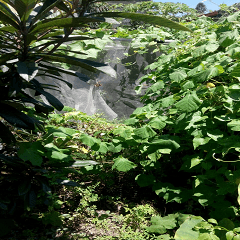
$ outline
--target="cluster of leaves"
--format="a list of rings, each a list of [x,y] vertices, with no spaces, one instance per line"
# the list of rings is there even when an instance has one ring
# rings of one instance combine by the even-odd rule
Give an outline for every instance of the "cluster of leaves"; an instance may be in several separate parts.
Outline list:
[[[55,80],[65,82],[69,87],[73,87],[61,77],[62,73],[73,75],[84,81],[90,80],[88,77],[78,72],[69,70],[53,65],[53,63],[73,65],[83,68],[90,72],[102,71],[114,77],[116,74],[114,69],[103,63],[99,63],[79,57],[87,54],[76,48],[73,52],[63,44],[75,41],[91,40],[93,35],[81,32],[73,34],[75,28],[84,28],[88,23],[108,21],[104,16],[110,17],[124,17],[136,19],[144,15],[124,13],[100,13],[98,18],[92,14],[86,17],[85,13],[90,1],[85,1],[81,3],[77,0],[72,1],[54,0],[39,1],[35,0],[0,0],[0,68],[0,118],[0,134],[1,142],[10,144],[16,140],[9,125],[37,133],[41,135],[41,129],[46,131],[45,136],[38,139],[29,139],[33,141],[19,144],[18,156],[12,156],[8,153],[0,154],[1,166],[1,186],[9,190],[8,194],[1,196],[1,209],[5,218],[8,213],[12,214],[16,208],[18,199],[22,198],[26,208],[31,210],[37,204],[37,196],[39,192],[48,197],[50,190],[50,184],[56,183],[58,174],[61,182],[67,175],[69,166],[73,166],[74,159],[70,156],[71,151],[65,147],[79,132],[70,129],[49,127],[43,129],[43,121],[49,113],[55,109],[62,110],[63,106],[61,102],[47,91],[47,89],[58,90],[56,86],[49,83],[40,83],[38,77],[47,76]],[[189,31],[186,27],[160,17],[146,16],[145,21],[154,24],[162,25]],[[102,144],[97,144],[96,148],[105,153],[106,146]],[[28,104],[34,107],[33,114],[28,114]],[[93,142],[87,139],[87,143],[93,147]],[[37,95],[41,97],[43,101],[36,99]],[[85,138],[83,134],[81,141],[85,142]],[[30,94],[31,90],[35,93]]]
[[[168,202],[184,203],[188,206],[185,211],[212,217],[218,220],[225,218],[235,218],[238,213],[239,200],[238,196],[239,180],[239,103],[239,35],[238,31],[239,13],[235,13],[217,24],[210,19],[202,17],[188,25],[194,32],[190,39],[183,43],[180,41],[169,45],[165,50],[167,54],[162,54],[149,68],[153,71],[142,79],[144,85],[146,81],[151,84],[143,98],[145,104],[144,108],[138,108],[126,122],[126,125],[120,125],[115,128],[111,135],[101,141],[93,136],[85,135],[84,145],[113,159],[112,169],[125,172],[130,171],[135,173],[137,183],[142,187],[151,187],[154,192]]]
[[[172,239],[183,240],[196,240],[213,239],[217,240],[221,239],[234,240],[240,239],[240,228],[235,226],[233,222],[229,219],[225,218],[218,222],[214,219],[210,218],[207,222],[201,217],[197,216],[175,213],[177,214],[170,214],[164,217],[159,216],[155,216],[151,218],[151,226],[146,228],[147,231],[151,233],[161,234],[157,239],[161,239],[168,240]]]
[[[152,182],[150,183],[157,194],[163,197],[168,202],[175,201],[181,203],[191,200],[199,202],[203,207],[207,206],[211,217],[218,219],[225,217],[235,217],[238,211],[239,159],[239,151],[238,147],[239,137],[238,131],[239,87],[239,59],[238,55],[239,35],[238,23],[239,19],[239,13],[235,13],[217,24],[204,17],[190,23],[195,35],[186,42],[176,44],[168,53],[160,56],[156,62],[148,67],[154,71],[141,81],[150,81],[152,85],[143,98],[146,106],[141,109],[137,109],[128,121],[133,126],[141,125],[138,131],[142,130],[142,142],[147,141],[151,144],[143,149],[145,153],[158,154],[159,156],[156,162],[159,166],[154,168],[162,171],[167,165],[171,170],[171,175],[166,169],[167,175],[159,178],[153,174],[145,167],[146,173],[142,174],[140,179],[151,176]],[[158,139],[162,139],[165,143],[163,148]],[[154,151],[150,146],[156,141]]]
[[[191,8],[187,5],[183,3],[161,2],[160,2],[145,1],[141,2],[126,4],[117,4],[111,5],[109,9],[112,11],[119,11],[119,9],[125,12],[140,13],[142,13],[152,15],[160,15],[168,19],[170,19],[174,21],[179,21],[195,19],[197,17],[197,13],[195,9]],[[145,24],[141,22],[142,23],[136,22],[132,22],[132,27],[138,28],[139,27],[145,27]]]

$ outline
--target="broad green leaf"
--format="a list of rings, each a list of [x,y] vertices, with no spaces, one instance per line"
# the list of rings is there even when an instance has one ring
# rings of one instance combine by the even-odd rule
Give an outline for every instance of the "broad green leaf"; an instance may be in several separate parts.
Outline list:
[[[169,139],[155,138],[157,139],[153,139],[149,144],[148,150],[147,150],[149,154],[156,151],[157,150],[165,149],[174,150],[178,149],[180,146],[176,141]]]
[[[166,97],[162,99],[161,100],[163,109],[164,108],[166,108],[172,105],[173,103],[174,105],[175,99],[174,101],[173,95],[169,95],[171,96]]]
[[[230,231],[226,233],[226,240],[232,240],[235,234],[234,235],[233,231]]]
[[[223,136],[223,132],[217,129],[216,130],[210,131],[207,132],[207,135],[212,139],[215,141],[218,141],[218,138],[222,138]]]
[[[106,143],[108,147],[108,150],[111,152],[117,153],[121,151],[122,149],[122,144],[116,144],[110,143]]]
[[[178,70],[174,72],[169,75],[169,77],[173,82],[177,82],[179,83],[186,78],[187,78],[187,75],[185,71],[183,70]]]
[[[202,162],[204,160],[198,156],[199,157],[192,158],[191,160],[191,164],[190,168],[192,168],[196,166]]]
[[[133,13],[115,12],[107,12],[103,13],[95,13],[92,15],[99,15],[105,17],[119,17],[128,18],[134,20],[139,21],[140,18],[142,22],[148,23],[154,25],[162,26],[171,28],[179,30],[188,31],[192,32],[191,31],[190,29],[183,26],[177,23],[162,17],[158,16],[154,16],[145,14]]]
[[[18,155],[21,159],[25,161],[29,161],[35,166],[41,166],[41,165],[43,161],[42,157],[43,155],[44,149],[40,142],[28,142],[24,143],[21,143],[20,146],[18,153]]]
[[[84,144],[90,147],[94,145],[97,141],[96,139],[91,136],[90,136],[86,134],[82,134],[79,138],[82,142]]]
[[[179,240],[198,240],[199,234],[199,232],[192,230],[195,226],[203,220],[201,217],[193,216],[185,220],[185,221],[176,232],[174,238],[174,239]]]
[[[232,120],[231,122],[227,123],[227,126],[233,131],[240,131],[240,120],[236,119]]]
[[[116,78],[116,74],[115,70],[111,67],[109,65],[92,61],[73,57],[66,56],[55,54],[47,54],[39,53],[38,56],[43,57],[44,60],[62,63],[65,63],[77,66],[79,66],[87,70],[94,72],[100,71],[105,73],[111,76],[112,77]]]
[[[167,229],[163,226],[155,225],[151,225],[151,226],[146,228],[146,232],[147,231],[151,233],[163,234],[167,232]],[[160,237],[159,239],[161,239]]]
[[[125,158],[120,156],[121,157],[119,157],[115,159],[114,160],[114,166],[113,164],[112,169],[115,169],[119,171],[126,172],[136,167],[137,165]]]
[[[230,22],[237,21],[239,17],[239,12],[238,11],[233,14],[227,17],[227,21]]]
[[[146,228],[147,231],[153,233],[163,234],[167,232],[167,229],[174,229],[176,226],[176,221],[175,217],[172,216],[175,216],[171,214],[171,215],[165,217],[155,216],[151,218],[151,226]]]
[[[144,126],[144,127],[134,129],[133,131],[135,135],[143,139],[145,138],[149,138],[155,136],[156,134],[156,133],[152,128],[148,126]]]
[[[64,138],[68,137],[72,138],[78,131],[74,129],[70,128],[60,127],[56,128],[58,127],[53,127],[49,126],[51,127],[46,127],[48,131],[48,134],[52,134],[55,137],[59,137]]]
[[[240,77],[240,64],[239,64],[235,67],[234,68],[230,74],[232,76],[236,77]]]
[[[17,65],[17,70],[20,76],[24,79],[29,82],[30,80],[34,79],[35,75],[36,76],[38,72],[38,67],[36,63],[34,62],[23,62],[19,61],[16,65]]]
[[[220,45],[224,47],[228,47],[229,46],[238,40],[239,36],[238,30],[236,28],[235,30],[222,33],[219,40]]]
[[[198,146],[207,144],[209,142],[211,138],[209,137],[201,138],[203,137],[195,137],[193,140],[193,145],[195,150]]]
[[[145,187],[151,185],[155,182],[155,178],[152,174],[148,175],[144,174],[140,174],[136,176],[135,179],[140,187]]]
[[[187,90],[195,87],[195,83],[194,85],[193,81],[188,81],[182,85],[182,88],[185,92]]]
[[[164,88],[164,82],[162,81],[158,81],[152,85],[148,88],[146,92],[147,92],[147,93],[151,91],[154,92],[158,91],[159,90]]]
[[[220,68],[215,66],[211,68],[200,72],[192,76],[197,82],[204,82],[212,78],[217,76],[221,73],[222,69],[218,69]]]
[[[164,118],[160,116],[161,117],[156,117],[152,119],[149,123],[149,125],[153,128],[161,130],[162,129],[166,126],[165,118]]]
[[[73,161],[72,157],[70,155],[63,153],[59,151],[51,150],[52,151],[48,151],[46,154],[46,155],[49,159],[50,161],[59,162],[69,162]]]
[[[158,236],[156,240],[171,240],[171,238],[169,234],[160,234],[162,235]]]
[[[236,101],[240,101],[240,85],[238,84],[234,84],[230,86],[229,87],[229,97]]]
[[[197,92],[191,92],[193,93],[188,93],[184,98],[175,104],[175,105],[177,108],[178,109],[185,112],[191,112],[197,110],[201,104],[201,100],[198,97],[196,93]]]

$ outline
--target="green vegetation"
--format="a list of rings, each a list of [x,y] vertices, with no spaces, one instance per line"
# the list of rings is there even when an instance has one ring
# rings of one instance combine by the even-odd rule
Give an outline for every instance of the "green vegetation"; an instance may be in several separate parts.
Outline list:
[[[37,239],[166,239],[189,240],[206,239],[235,240],[240,239],[239,217],[240,189],[239,131],[240,69],[239,56],[240,42],[239,31],[240,13],[237,12],[216,22],[204,16],[181,25],[155,16],[147,16],[146,21],[161,24],[164,28],[145,26],[145,29],[130,30],[126,32],[119,28],[115,36],[121,36],[122,32],[133,38],[134,53],[143,53],[147,47],[152,46],[163,53],[147,68],[152,71],[141,79],[136,91],[140,93],[143,86],[149,86],[142,98],[145,107],[136,109],[126,122],[108,122],[99,115],[89,116],[68,107],[63,107],[57,99],[44,90],[52,86],[39,83],[34,77],[47,74],[60,81],[60,72],[83,76],[66,69],[72,64],[94,71],[98,70],[114,75],[114,70],[104,64],[99,64],[88,59],[102,49],[112,33],[108,25],[102,25],[96,30],[91,30],[84,24],[92,22],[106,21],[103,17],[128,17],[134,20],[140,19],[138,13],[98,13],[99,18],[76,16],[76,12],[85,11],[85,5],[76,5],[78,1],[44,1],[42,8],[35,8],[40,1],[29,0],[15,1],[2,1],[0,3],[1,23],[0,34],[0,63],[2,67],[0,74],[0,114],[1,118],[0,183],[0,235],[1,239]],[[157,40],[175,39],[170,45],[158,45]],[[50,104],[45,104],[35,96],[44,95]],[[49,21],[49,11],[56,7],[59,9]],[[36,91],[34,98],[28,94],[25,89],[31,89]],[[49,61],[57,62],[58,66],[49,66]],[[53,112],[53,108],[64,111],[61,113]],[[167,24],[175,29],[167,30]],[[109,30],[104,33],[104,26]],[[67,45],[70,40],[75,42]],[[25,103],[32,103],[31,107]]]

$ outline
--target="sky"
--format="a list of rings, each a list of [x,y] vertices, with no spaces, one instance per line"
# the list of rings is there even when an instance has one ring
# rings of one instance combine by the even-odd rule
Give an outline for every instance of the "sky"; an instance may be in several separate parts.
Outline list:
[[[212,11],[220,9],[219,6],[221,4],[225,4],[229,6],[233,5],[235,3],[240,2],[237,0],[204,0],[204,4],[206,5],[207,11],[212,10]],[[194,8],[195,8],[198,3],[203,1],[201,0],[165,0],[152,0],[155,2],[171,2],[176,3],[178,2],[187,4],[189,7]]]

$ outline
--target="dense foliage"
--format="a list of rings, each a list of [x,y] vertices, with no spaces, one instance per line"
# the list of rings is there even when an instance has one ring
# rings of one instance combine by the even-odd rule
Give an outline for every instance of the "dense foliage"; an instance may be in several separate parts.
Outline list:
[[[0,62],[2,66],[0,82],[1,96],[1,126],[3,130],[0,154],[1,164],[0,187],[6,191],[0,193],[0,211],[1,237],[10,232],[12,227],[21,221],[40,223],[46,228],[50,226],[56,228],[51,230],[52,238],[57,233],[65,239],[68,232],[74,240],[71,227],[85,223],[89,225],[88,216],[95,225],[105,229],[111,224],[114,235],[109,229],[102,239],[173,239],[185,240],[210,239],[240,239],[239,219],[240,190],[239,130],[240,71],[239,54],[240,47],[239,32],[240,13],[238,12],[216,23],[204,16],[182,26],[160,18],[164,27],[169,24],[177,29],[191,29],[193,33],[150,27],[127,32],[127,37],[137,37],[133,43],[136,52],[142,53],[149,46],[153,46],[162,53],[148,68],[152,71],[141,79],[141,84],[135,90],[140,93],[142,88],[148,87],[142,99],[144,107],[136,109],[124,123],[110,123],[98,116],[92,117],[65,107],[65,114],[52,113],[46,121],[46,115],[37,115],[41,111],[46,114],[53,108],[38,100],[24,92],[29,88],[46,97],[49,103],[59,110],[63,108],[55,97],[49,95],[35,78],[39,74],[49,74],[60,81],[56,71],[80,75],[76,72],[62,69],[73,63],[93,71],[97,69],[114,75],[114,71],[104,64],[98,64],[88,60],[78,58],[80,46],[82,55],[101,49],[109,38],[104,39],[102,28],[87,34],[80,30],[81,35],[72,36],[72,27],[84,27],[77,16],[77,24],[72,25],[74,18],[63,18],[58,15],[49,21],[47,12],[55,6],[59,7],[62,11],[72,9],[69,1],[53,1],[45,1],[46,5],[36,13],[28,15],[24,10],[38,11],[34,7],[37,1],[22,0],[19,5],[19,1],[0,1],[1,39]],[[98,16],[130,17],[136,21],[140,15],[136,14],[108,12]],[[124,199],[131,196],[137,204],[144,200],[151,203],[130,207]],[[167,39],[176,39],[170,45],[159,45],[156,40]],[[46,122],[42,131],[35,129],[35,123]],[[59,62],[61,67],[50,67],[49,61]],[[94,18],[84,17],[82,21],[92,22],[99,21]],[[32,131],[22,129],[30,122]],[[73,38],[78,41],[67,46],[68,41]],[[153,23],[155,19],[149,16],[146,21]],[[34,108],[25,105],[26,101],[32,103]],[[13,139],[12,134],[16,139],[16,144],[9,144]],[[43,40],[42,30],[49,38]],[[100,37],[102,40],[93,40],[89,37]],[[103,206],[110,211],[99,211]],[[29,232],[25,231],[22,236],[29,236]],[[59,34],[59,26],[63,29]],[[67,51],[69,56],[64,55]]]
[[[78,66],[91,72],[101,71],[115,77],[115,71],[106,64],[92,61],[80,56],[87,55],[78,49],[72,51],[66,47],[69,42],[93,39],[85,30],[89,23],[110,21],[115,22],[108,17],[124,17],[136,19],[145,15],[116,12],[100,13],[97,18],[93,12],[90,16],[86,16],[90,1],[81,2],[77,1],[48,0],[44,1],[30,0],[0,0],[0,64],[1,68],[0,75],[0,133],[1,143],[0,164],[1,174],[0,183],[1,189],[6,189],[6,193],[2,191],[0,196],[1,226],[4,230],[0,232],[1,237],[10,230],[13,225],[12,220],[22,216],[27,211],[33,211],[38,206],[43,206],[42,211],[52,205],[53,194],[52,189],[58,184],[77,186],[78,184],[66,179],[69,173],[75,173],[74,167],[96,163],[91,161],[82,163],[71,157],[71,149],[66,149],[66,145],[73,140],[76,132],[72,129],[56,129],[50,126],[44,128],[44,123],[48,114],[54,110],[62,110],[64,106],[54,95],[50,94],[47,89],[58,90],[55,84],[40,82],[39,77],[44,76],[50,77],[56,81],[63,81],[70,87],[72,86],[60,76],[62,72],[79,77],[82,81],[89,81],[88,77],[78,72],[62,68],[65,64]],[[145,16],[145,21],[151,23],[189,31],[186,27],[161,17]],[[59,213],[52,211],[49,218],[59,217]],[[23,130],[28,139],[19,136],[17,132]],[[45,221],[54,225],[53,220]],[[29,106],[35,107],[30,111]],[[74,33],[76,29],[80,30]]]
[[[120,3],[122,4],[115,4],[110,6],[109,9],[113,11],[117,11],[122,10],[128,12],[138,13],[142,13],[152,15],[159,15],[175,21],[181,21],[187,19],[189,20],[193,18],[196,18],[197,14],[196,15],[196,10],[183,3],[179,3],[165,2],[167,3],[160,2],[146,1],[142,1],[144,2],[140,2],[127,4]]]

